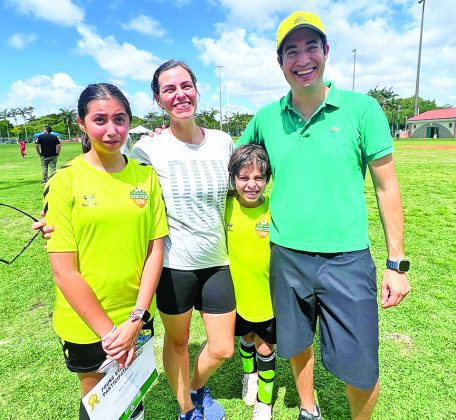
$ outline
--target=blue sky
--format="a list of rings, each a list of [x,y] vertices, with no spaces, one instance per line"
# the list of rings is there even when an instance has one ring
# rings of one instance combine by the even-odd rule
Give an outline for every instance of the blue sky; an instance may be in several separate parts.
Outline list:
[[[36,116],[58,111],[62,107],[75,107],[79,93],[88,83],[109,81],[119,85],[131,101],[134,114],[140,116],[150,111],[157,111],[150,94],[150,81],[157,65],[171,58],[184,59],[197,74],[201,109],[219,106],[217,66],[221,64],[223,112],[254,112],[261,106],[286,94],[287,87],[275,57],[275,34],[278,23],[294,10],[309,10],[319,14],[326,27],[331,51],[324,75],[341,88],[352,89],[353,49],[357,49],[355,90],[364,93],[377,86],[391,88],[402,97],[414,96],[415,88],[421,6],[416,0],[306,0],[177,0],[0,0],[0,109],[33,105]],[[454,28],[456,0],[426,0],[420,90],[420,97],[436,100],[439,105],[450,104],[456,107],[456,32]]]

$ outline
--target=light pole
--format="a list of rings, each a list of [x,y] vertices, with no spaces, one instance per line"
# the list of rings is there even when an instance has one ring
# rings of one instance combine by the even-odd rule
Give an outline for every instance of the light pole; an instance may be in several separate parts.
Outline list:
[[[354,92],[355,84],[355,76],[356,60],[356,56],[357,50],[355,49],[351,52],[354,53],[353,68],[353,76],[352,89]]]
[[[416,87],[415,91],[414,112],[414,116],[418,115],[419,113],[418,101],[419,93],[420,68],[421,60],[422,41],[423,29],[424,14],[425,4],[425,0],[418,0],[418,3],[422,3],[422,13],[421,20],[420,39],[419,44],[418,61],[417,68]]]
[[[222,130],[222,103],[221,84],[221,68],[223,68],[223,66],[219,65],[214,67],[218,69],[219,87],[219,102],[220,120],[220,130]]]

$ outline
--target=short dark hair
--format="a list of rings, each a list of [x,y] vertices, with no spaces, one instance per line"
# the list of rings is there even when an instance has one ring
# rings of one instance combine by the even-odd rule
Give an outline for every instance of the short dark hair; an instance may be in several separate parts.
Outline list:
[[[228,170],[232,181],[234,181],[235,177],[240,175],[243,168],[256,165],[267,182],[269,182],[271,175],[271,168],[269,159],[266,151],[261,145],[250,143],[249,144],[243,145],[236,149],[234,151],[230,159],[228,166]]]
[[[83,120],[87,114],[90,102],[96,100],[112,98],[116,100],[124,107],[131,123],[132,118],[132,114],[129,102],[128,100],[118,87],[112,84],[106,83],[99,83],[95,84],[91,84],[86,87],[80,95],[78,102],[78,115],[81,120]],[[85,132],[82,139],[82,145],[83,153],[87,153],[91,149],[90,140]]]
[[[322,34],[317,32],[318,36],[319,35],[321,43],[322,43],[322,48],[324,55],[326,55],[327,37]],[[280,47],[277,51],[277,55],[278,61],[280,65],[283,65],[283,41]],[[286,38],[285,36],[284,40],[284,42]]]
[[[50,125],[46,125],[44,128],[44,129],[47,133],[51,133],[52,131],[52,127]]]
[[[191,69],[184,61],[172,59],[165,62],[158,67],[154,73],[153,78],[151,82],[151,89],[154,95],[159,95],[160,88],[158,80],[160,75],[164,72],[171,69],[179,66],[186,70],[189,74],[197,92],[196,83],[197,85],[197,80],[195,75]]]

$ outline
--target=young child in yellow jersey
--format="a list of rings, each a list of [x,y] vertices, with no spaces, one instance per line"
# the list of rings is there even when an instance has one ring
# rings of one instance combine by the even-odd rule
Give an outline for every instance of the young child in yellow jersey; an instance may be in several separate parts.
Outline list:
[[[272,173],[268,157],[263,147],[253,144],[247,144],[235,150],[230,159],[229,168],[230,177],[236,188],[237,194],[227,200],[226,217],[226,226],[229,262],[235,290],[237,315],[236,320],[235,335],[240,337],[240,350],[244,372],[242,396],[247,405],[254,405],[253,420],[267,420],[272,418],[272,395],[275,373],[275,354],[276,330],[269,285],[269,269],[270,253],[269,230],[270,219],[269,198],[263,194]]]

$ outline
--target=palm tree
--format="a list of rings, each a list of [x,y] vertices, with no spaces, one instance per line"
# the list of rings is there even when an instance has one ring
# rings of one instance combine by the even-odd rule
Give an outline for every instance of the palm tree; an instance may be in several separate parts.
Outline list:
[[[18,136],[19,138],[20,130],[18,127],[17,116],[20,115],[19,110],[19,108],[11,108],[10,111],[10,117],[12,117],[14,119],[15,123],[15,129],[17,130]]]
[[[24,123],[25,131],[26,142],[28,138],[27,125],[27,120],[32,118],[33,113],[34,109],[32,106],[28,106],[28,107],[21,108],[17,108],[16,110],[18,115],[21,115],[23,119]]]
[[[59,121],[63,122],[66,125],[68,133],[68,140],[72,139],[71,138],[71,132],[70,130],[71,126],[75,124],[76,120],[77,113],[74,109],[66,108],[60,108],[59,111],[58,118],[59,116]]]
[[[0,120],[4,120],[6,121],[7,137],[9,141],[9,122],[8,118],[12,117],[10,110],[6,109],[5,109],[1,111],[0,112]]]
[[[153,130],[155,128],[160,126],[159,115],[157,112],[150,112],[145,115],[144,115],[142,119],[145,127]]]
[[[398,99],[397,101],[398,94],[394,93],[394,92],[391,86],[388,90],[384,86],[380,91],[377,86],[373,89],[369,90],[368,95],[376,99],[386,115],[391,127],[393,126],[394,118],[394,114],[397,113],[398,103],[399,105]]]

